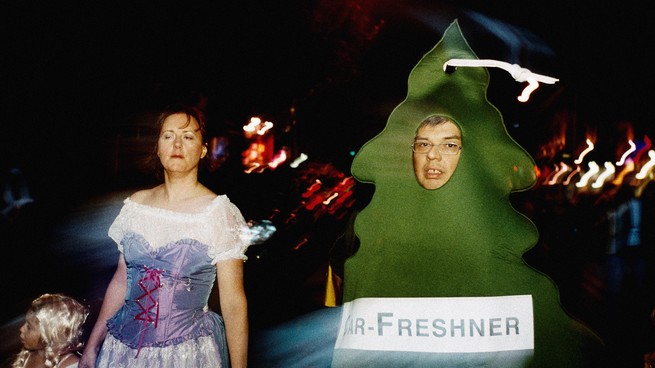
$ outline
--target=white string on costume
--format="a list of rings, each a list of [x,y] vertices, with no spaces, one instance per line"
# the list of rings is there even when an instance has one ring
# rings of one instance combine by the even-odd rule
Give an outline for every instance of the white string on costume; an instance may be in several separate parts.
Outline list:
[[[528,82],[528,84],[517,99],[521,102],[527,102],[531,93],[539,87],[539,82],[549,84],[553,84],[559,81],[559,79],[534,73],[527,69],[521,67],[517,64],[512,64],[496,60],[488,59],[450,59],[444,63],[443,68],[445,72],[448,66],[457,67],[497,67],[505,70],[510,73],[517,82]]]

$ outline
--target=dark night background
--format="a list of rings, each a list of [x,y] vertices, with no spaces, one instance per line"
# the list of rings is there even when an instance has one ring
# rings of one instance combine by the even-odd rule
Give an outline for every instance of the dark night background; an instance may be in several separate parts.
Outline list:
[[[508,1],[293,1],[269,2],[253,0],[221,3],[206,1],[172,2],[15,2],[3,5],[1,18],[2,56],[2,124],[5,135],[1,150],[3,168],[20,166],[41,197],[56,194],[83,195],[105,185],[112,139],[130,129],[134,116],[178,99],[193,100],[200,95],[206,97],[211,122],[217,126],[239,128],[255,113],[268,116],[276,122],[289,122],[289,106],[295,105],[298,143],[315,156],[337,161],[350,149],[356,149],[382,128],[391,109],[404,98],[407,77],[414,64],[440,39],[440,30],[457,17],[466,32],[471,12],[495,19],[532,38],[537,46],[551,49],[548,55],[523,47],[514,60],[508,60],[508,47],[487,31],[465,34],[480,58],[495,57],[561,80],[557,85],[545,85],[534,95],[552,105],[538,108],[540,116],[532,120],[535,107],[521,107],[513,100],[520,87],[506,73],[491,77],[490,98],[499,106],[509,124],[520,118],[523,130],[514,137],[528,147],[543,138],[544,124],[561,104],[572,106],[579,122],[600,126],[627,119],[646,130],[650,130],[653,72],[646,64],[654,26],[646,18],[647,12],[635,1],[588,5],[568,1],[530,2]]]
[[[655,79],[649,63],[655,27],[643,2],[515,1],[342,0],[280,1],[247,0],[236,2],[200,1],[153,2],[57,1],[22,1],[2,4],[0,15],[0,91],[0,158],[2,173],[14,167],[21,170],[39,209],[19,234],[28,233],[35,243],[47,243],[59,225],[86,203],[111,192],[129,191],[152,183],[135,164],[151,151],[142,144],[151,112],[169,103],[183,101],[205,105],[212,134],[231,136],[233,149],[226,164],[211,180],[214,189],[227,193],[249,218],[260,218],[293,201],[288,169],[256,177],[244,175],[239,168],[241,127],[255,114],[276,122],[276,138],[309,155],[310,161],[332,164],[348,175],[351,153],[382,130],[392,109],[405,98],[407,77],[418,60],[439,41],[442,31],[457,18],[468,41],[480,58],[500,59],[561,80],[553,85],[542,84],[526,105],[515,100],[523,87],[503,71],[490,70],[489,100],[502,111],[509,133],[532,155],[559,130],[560,116],[567,116],[568,151],[579,150],[586,132],[595,131],[599,141],[596,160],[613,160],[618,122],[632,122],[637,137],[654,134],[652,123]],[[24,311],[37,292],[24,292],[23,284],[39,286],[37,294],[60,286],[77,278],[75,258],[63,260],[32,248],[20,249],[26,242],[19,235],[9,240],[4,276],[13,276],[3,286],[22,297],[1,315],[8,318]],[[305,224],[328,244],[343,230],[343,223]],[[579,288],[561,285],[565,302],[575,304],[567,290]],[[613,341],[623,340],[627,330],[613,337],[612,325],[605,330]],[[284,318],[301,310],[302,306],[281,317],[263,313],[258,319]],[[287,296],[289,305],[298,300],[278,289],[278,304]],[[266,305],[268,295],[264,289],[256,302]],[[587,318],[600,322],[607,316],[600,312]],[[649,348],[645,340],[630,353]],[[570,282],[564,271],[555,281]],[[312,270],[295,269],[311,279]],[[91,229],[104,236],[107,228]],[[580,260],[568,258],[567,265]]]

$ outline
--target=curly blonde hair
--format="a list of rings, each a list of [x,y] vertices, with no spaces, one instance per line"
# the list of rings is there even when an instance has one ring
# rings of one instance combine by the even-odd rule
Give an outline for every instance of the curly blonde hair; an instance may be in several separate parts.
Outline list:
[[[56,367],[59,363],[61,358],[70,353],[79,352],[83,347],[83,326],[89,314],[89,308],[81,304],[73,298],[60,294],[44,294],[33,301],[27,313],[31,313],[35,316],[39,323],[40,338],[45,348],[45,367],[50,368]],[[24,366],[29,355],[29,351],[23,348],[12,364],[12,368],[19,368]]]

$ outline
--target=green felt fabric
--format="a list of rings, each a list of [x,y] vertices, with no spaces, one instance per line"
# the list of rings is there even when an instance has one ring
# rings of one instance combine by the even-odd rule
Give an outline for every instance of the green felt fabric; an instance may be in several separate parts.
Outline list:
[[[359,251],[345,262],[344,302],[363,297],[438,297],[514,295],[529,294],[533,296],[535,323],[535,344],[534,367],[583,367],[594,363],[602,343],[591,331],[565,313],[559,302],[559,293],[551,279],[527,265],[521,256],[538,241],[538,230],[528,218],[514,209],[509,202],[509,193],[530,189],[536,181],[535,164],[530,155],[508,135],[500,111],[487,100],[486,92],[489,84],[489,74],[485,67],[461,67],[449,74],[443,71],[443,63],[450,59],[478,59],[462,34],[458,22],[454,21],[434,48],[424,55],[409,75],[407,97],[392,112],[383,131],[364,145],[353,160],[352,173],[358,181],[375,185],[375,194],[356,219],[355,230],[360,242]],[[411,144],[417,127],[424,118],[433,114],[447,115],[461,127],[463,148],[458,166],[451,180],[440,189],[426,190],[419,185],[413,173]]]

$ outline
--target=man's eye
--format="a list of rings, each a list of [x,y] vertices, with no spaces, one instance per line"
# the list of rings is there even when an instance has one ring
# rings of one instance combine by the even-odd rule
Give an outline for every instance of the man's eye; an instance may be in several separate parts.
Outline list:
[[[422,148],[426,148],[431,146],[431,144],[427,142],[417,142],[418,146]]]
[[[445,143],[445,147],[446,146],[449,148],[458,148],[459,146],[458,144],[452,143]]]

